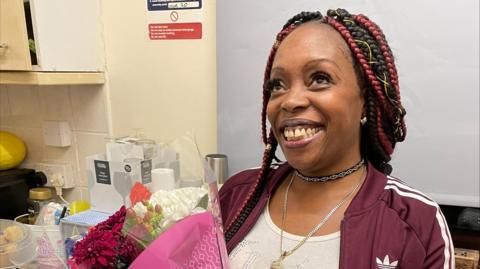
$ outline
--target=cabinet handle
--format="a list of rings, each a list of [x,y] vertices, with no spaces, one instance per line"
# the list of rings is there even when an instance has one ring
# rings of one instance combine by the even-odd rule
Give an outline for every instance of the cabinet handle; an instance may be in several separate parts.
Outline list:
[[[0,42],[0,49],[4,49],[8,48],[8,47],[7,43],[4,43]]]

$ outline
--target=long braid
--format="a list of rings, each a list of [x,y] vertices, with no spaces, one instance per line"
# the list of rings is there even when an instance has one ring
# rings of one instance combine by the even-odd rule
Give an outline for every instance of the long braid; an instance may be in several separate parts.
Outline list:
[[[397,107],[394,114],[394,120],[396,125],[400,124],[402,126],[398,128],[399,129],[394,131],[397,141],[404,141],[406,133],[406,128],[405,123],[402,119],[405,114],[405,111],[400,102],[400,95],[398,77],[397,70],[394,63],[394,58],[390,48],[388,45],[385,37],[382,30],[378,26],[378,25],[368,19],[366,16],[360,14],[354,16],[354,19],[369,31],[379,44],[381,51],[381,55],[385,57],[386,64],[388,71],[391,77],[391,84],[395,91],[395,97],[399,100],[391,100]]]
[[[348,30],[344,25],[332,18],[327,18],[326,22],[339,32],[345,39],[352,50],[354,55],[360,64],[362,68],[367,79],[371,85],[377,98],[381,108],[385,111],[389,110],[388,109],[387,102],[385,96],[381,93],[383,92],[380,83],[377,79],[374,72],[371,68],[363,53]],[[382,146],[384,152],[380,153],[383,154],[391,155],[392,151],[392,147],[386,138],[382,136],[386,135],[381,130],[381,125],[377,125],[377,135]],[[368,121],[375,120],[372,118],[368,118]],[[375,114],[375,119],[377,116]]]
[[[259,199],[265,185],[272,161],[275,157],[275,153],[278,143],[274,136],[272,129],[267,138],[266,115],[267,104],[270,98],[270,92],[268,89],[268,83],[273,62],[279,45],[285,38],[289,34],[299,25],[312,20],[319,20],[323,17],[320,12],[303,12],[291,18],[284,26],[281,31],[277,34],[275,42],[271,49],[268,59],[264,75],[263,94],[261,117],[262,142],[266,145],[262,160],[262,166],[254,184],[246,198],[235,214],[231,222],[226,225],[225,234],[225,238],[228,243],[244,222]]]
[[[268,139],[269,141],[263,155],[262,165],[259,173],[255,181],[253,186],[250,191],[243,203],[237,211],[234,217],[230,223],[226,226],[225,233],[225,238],[227,242],[230,241],[249,215],[259,199],[263,189],[266,183],[266,180],[262,180],[268,175],[275,151],[277,147],[278,143],[275,138],[272,131],[271,131]]]
[[[352,51],[354,56],[359,63],[370,86],[375,96],[376,102],[366,101],[368,125],[370,125],[367,143],[373,146],[369,151],[368,157],[376,167],[385,172],[392,171],[388,164],[396,142],[403,141],[405,137],[406,131],[405,124],[403,120],[405,113],[400,101],[400,97],[397,72],[393,60],[393,56],[382,32],[377,25],[372,22],[362,15],[353,16],[343,9],[337,9],[327,11],[328,16],[326,22],[339,32],[347,43]],[[380,150],[376,145],[381,144]]]

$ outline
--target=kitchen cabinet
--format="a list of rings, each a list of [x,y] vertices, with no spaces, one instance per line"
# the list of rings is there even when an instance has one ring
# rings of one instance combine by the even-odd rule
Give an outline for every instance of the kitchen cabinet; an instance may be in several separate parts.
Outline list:
[[[102,37],[102,29],[100,9],[100,2],[96,0],[68,1],[61,0],[0,0],[0,84],[32,84],[47,85],[70,84],[104,84],[104,57]]]

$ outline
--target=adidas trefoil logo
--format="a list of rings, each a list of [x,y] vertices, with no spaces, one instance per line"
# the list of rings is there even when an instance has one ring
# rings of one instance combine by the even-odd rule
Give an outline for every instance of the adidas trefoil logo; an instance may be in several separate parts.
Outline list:
[[[394,269],[397,267],[398,263],[398,261],[394,261],[390,263],[390,259],[388,255],[386,255],[383,261],[381,260],[377,256],[376,260],[377,266],[379,269]]]

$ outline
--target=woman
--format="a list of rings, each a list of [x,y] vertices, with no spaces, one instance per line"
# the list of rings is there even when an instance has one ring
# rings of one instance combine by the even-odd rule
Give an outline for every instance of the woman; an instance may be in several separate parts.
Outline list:
[[[391,51],[380,28],[363,15],[353,15],[342,9],[328,11],[326,17],[317,12],[302,12],[288,21],[278,35],[269,57],[265,73],[262,116],[262,134],[266,147],[261,168],[244,171],[231,177],[222,188],[220,195],[227,247],[233,268],[454,268],[453,247],[445,220],[437,204],[422,194],[389,175],[392,169],[388,163],[396,142],[403,141],[405,137],[404,110],[400,101],[398,78]],[[288,163],[272,164],[277,146],[281,147]],[[266,133],[266,117],[271,127],[268,137]]]

